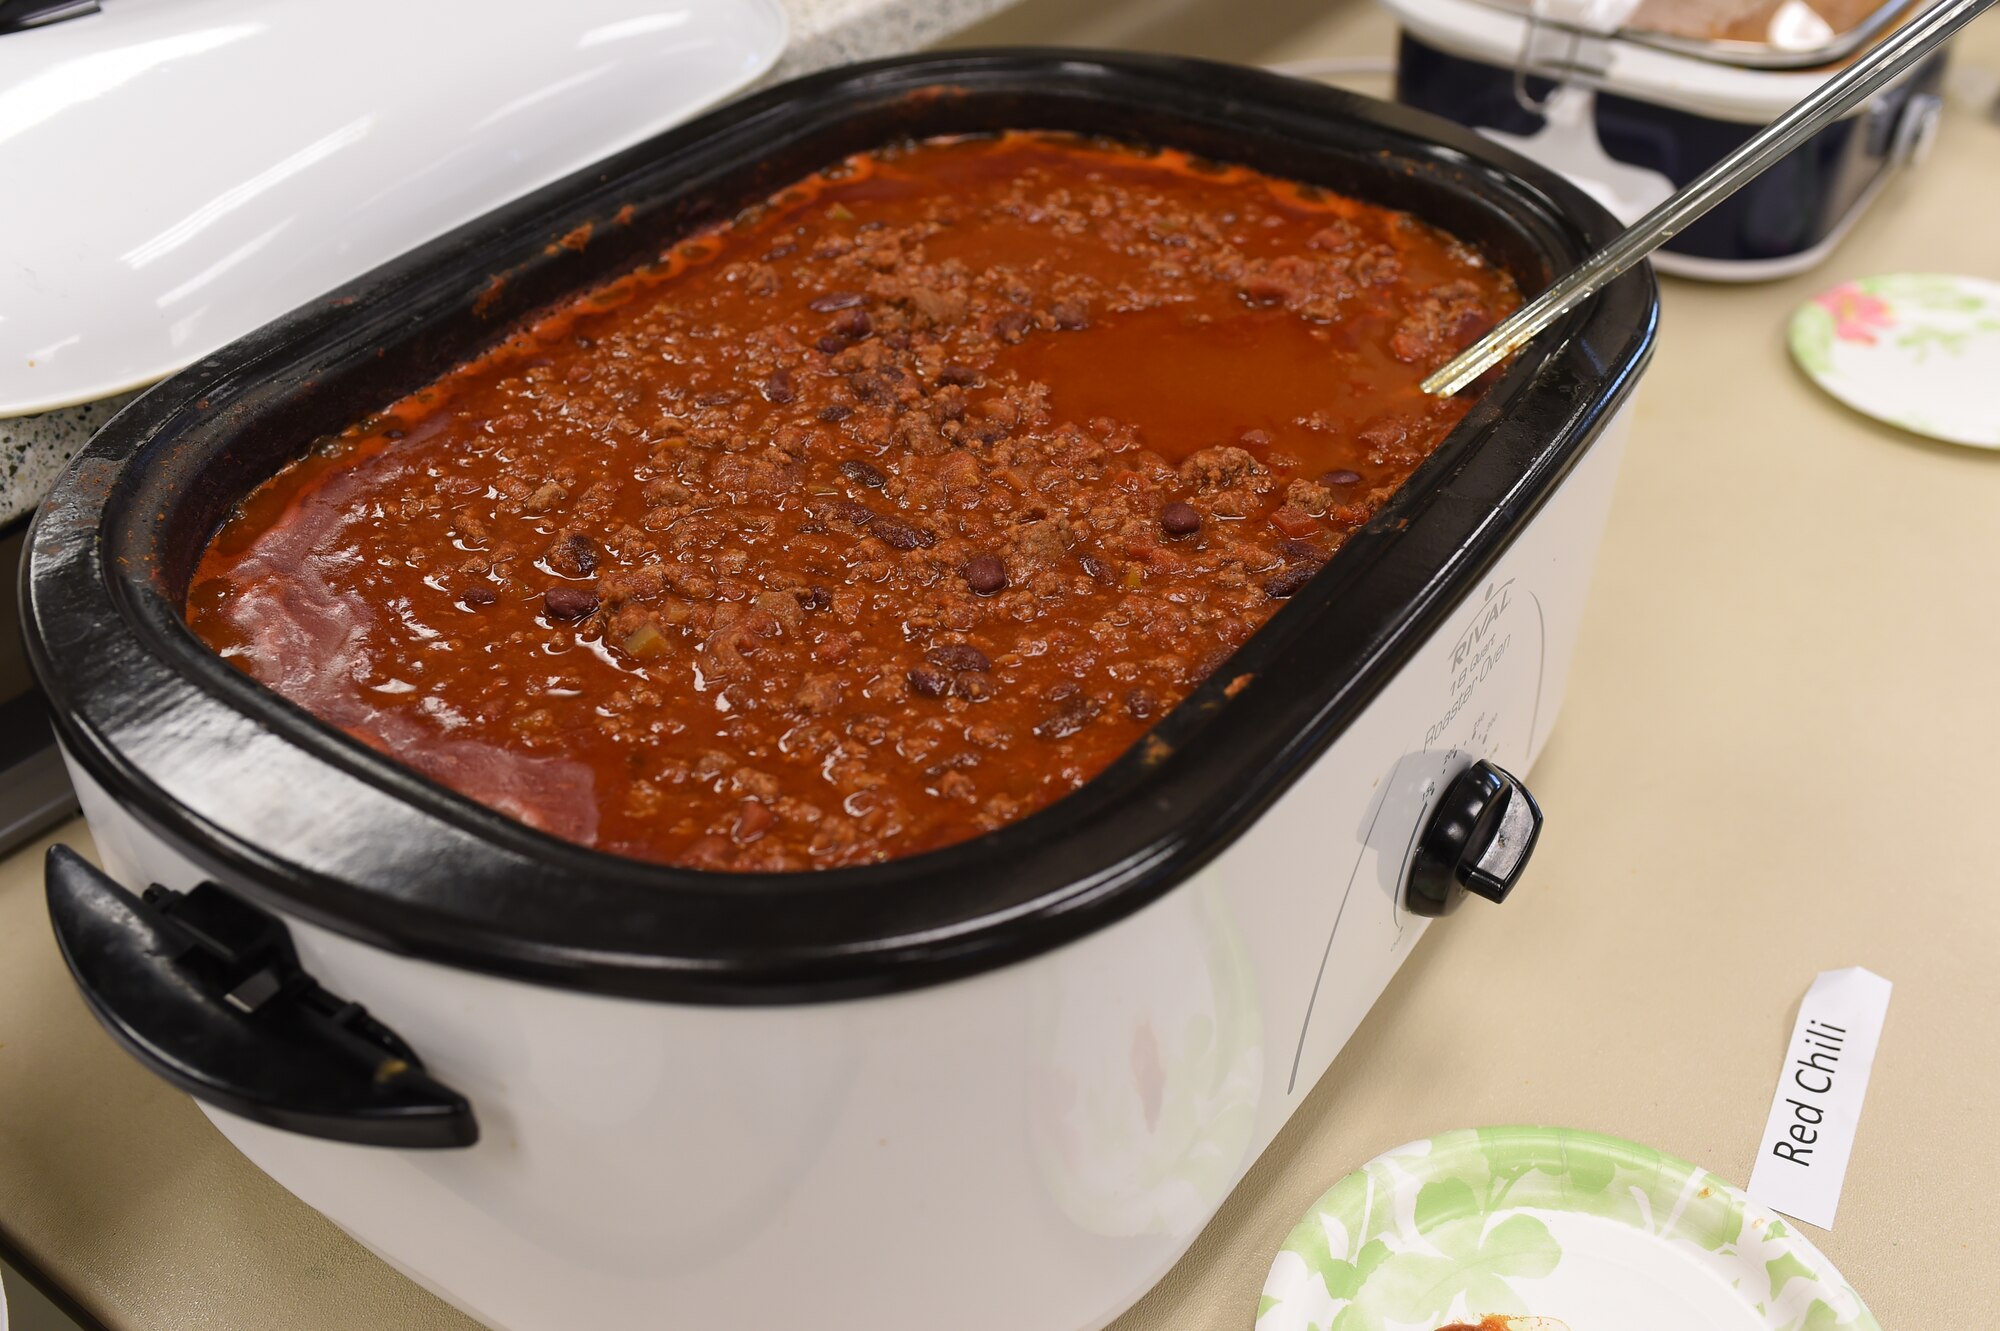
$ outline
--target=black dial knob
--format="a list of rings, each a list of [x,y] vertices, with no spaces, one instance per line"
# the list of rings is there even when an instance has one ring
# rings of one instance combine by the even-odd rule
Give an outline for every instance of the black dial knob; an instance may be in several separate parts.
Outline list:
[[[1533,850],[1543,820],[1538,806],[1520,781],[1492,764],[1481,760],[1461,771],[1447,787],[1417,844],[1412,861],[1406,898],[1412,913],[1437,917],[1455,909],[1467,890],[1497,903],[1508,896]]]

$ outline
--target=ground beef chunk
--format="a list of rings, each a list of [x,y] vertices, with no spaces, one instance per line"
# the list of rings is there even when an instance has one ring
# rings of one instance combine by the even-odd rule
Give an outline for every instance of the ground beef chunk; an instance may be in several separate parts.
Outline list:
[[[1412,364],[1441,363],[1468,346],[1497,322],[1490,299],[1477,283],[1464,279],[1444,284],[1414,297],[1390,341],[1390,350],[1399,360]]]
[[[1263,501],[1277,486],[1276,479],[1252,454],[1238,447],[1223,446],[1204,449],[1190,457],[1181,466],[1181,475],[1203,502],[1194,506],[1226,517],[1239,518],[1248,516],[1262,506]]]

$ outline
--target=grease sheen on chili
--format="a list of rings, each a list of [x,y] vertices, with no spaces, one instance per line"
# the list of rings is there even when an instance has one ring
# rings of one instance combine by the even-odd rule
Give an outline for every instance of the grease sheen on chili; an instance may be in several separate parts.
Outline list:
[[[491,352],[313,450],[246,497],[207,548],[187,598],[190,625],[236,666],[317,715],[440,782],[538,828],[615,853],[700,868],[773,870],[864,863],[960,841],[1046,806],[1091,778],[1228,658],[1402,482],[1468,408],[1422,395],[1419,380],[1519,303],[1510,279],[1459,242],[1409,216],[1239,167],[1065,136],[1013,133],[897,146],[847,160],[524,327]]]

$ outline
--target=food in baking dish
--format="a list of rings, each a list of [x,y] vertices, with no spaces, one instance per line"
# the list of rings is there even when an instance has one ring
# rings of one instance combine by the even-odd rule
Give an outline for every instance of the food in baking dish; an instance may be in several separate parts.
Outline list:
[[[625,855],[705,869],[780,870],[863,863],[954,843],[1047,806],[1106,767],[1270,617],[1409,475],[1470,405],[1424,397],[1419,380],[1519,303],[1510,279],[1475,251],[1410,216],[1239,167],[1069,136],[1013,133],[896,146],[847,160],[521,328],[491,352],[316,448],[245,498],[212,541],[189,588],[188,622],[235,665],[318,716],[446,785],[553,834]]]

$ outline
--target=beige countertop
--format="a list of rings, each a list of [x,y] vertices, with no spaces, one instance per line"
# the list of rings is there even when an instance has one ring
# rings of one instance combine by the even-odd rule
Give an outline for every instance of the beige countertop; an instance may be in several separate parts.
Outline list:
[[[1897,984],[1835,1231],[1808,1230],[1890,1328],[1969,1328],[2000,1305],[2000,1215],[1990,1193],[2000,1174],[2000,901],[1990,884],[2000,718],[2000,618],[1991,587],[2000,562],[2000,456],[1921,441],[1853,415],[1817,393],[1788,363],[1780,334],[1789,309],[1832,279],[1900,269],[2000,275],[2000,127],[1980,114],[2000,71],[2000,22],[1986,20],[1961,42],[1957,97],[1933,162],[1889,192],[1823,270],[1799,280],[1742,289],[1667,283],[1661,349],[1644,385],[1564,715],[1531,780],[1549,819],[1530,874],[1504,910],[1473,907],[1426,938],[1326,1077],[1188,1255],[1115,1331],[1243,1331],[1271,1257],[1290,1225],[1342,1174],[1387,1147],[1449,1127],[1533,1121],[1625,1135],[1699,1162],[1740,1184],[1748,1175],[1796,1004],[1817,970],[1864,964]],[[445,1331],[474,1325],[395,1274],[248,1165],[192,1107],[119,1052],[83,1009],[48,936],[36,846],[0,864],[0,1241],[111,1331]],[[1380,50],[1385,30],[1370,16],[1318,50]],[[88,844],[80,823],[57,838]]]

